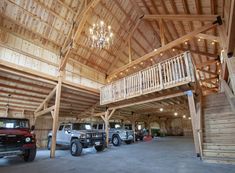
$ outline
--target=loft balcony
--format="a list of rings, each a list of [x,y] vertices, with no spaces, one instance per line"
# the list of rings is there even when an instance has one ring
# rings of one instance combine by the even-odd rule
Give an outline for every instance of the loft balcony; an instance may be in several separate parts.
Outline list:
[[[100,90],[100,104],[105,105],[117,102],[126,100],[132,98],[156,92],[183,85],[193,82],[195,82],[194,69],[190,52],[188,51],[171,58],[158,63],[145,69],[123,78],[113,82],[104,86]]]

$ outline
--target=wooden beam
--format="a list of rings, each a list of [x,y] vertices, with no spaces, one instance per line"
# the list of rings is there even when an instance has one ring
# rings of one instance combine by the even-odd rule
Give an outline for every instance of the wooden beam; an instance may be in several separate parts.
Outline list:
[[[209,60],[200,64],[196,64],[197,69],[198,68],[200,68],[210,65],[215,64],[219,62],[219,60]]]
[[[184,52],[185,51],[190,51],[192,53],[197,54],[203,56],[211,57],[214,58],[218,58],[218,55],[216,54],[212,54],[207,52],[203,52],[198,50],[188,49],[181,47],[173,47],[176,49]]]
[[[185,14],[185,15],[176,14],[158,15],[153,15],[149,14],[151,15],[144,15],[143,19],[152,20],[165,20],[182,21],[212,21],[217,19],[215,18],[219,15],[195,15],[189,14],[191,15],[187,14],[189,15]]]
[[[58,85],[56,91],[55,110],[54,108],[53,120],[52,135],[52,140],[50,153],[50,157],[53,158],[55,157],[56,141],[56,137],[58,126],[59,113],[60,107],[61,92],[62,84],[63,74],[61,71],[58,78]]]
[[[165,46],[165,41],[164,30],[164,26],[163,21],[161,18],[159,22],[160,30],[160,35],[161,43],[161,47],[164,46]]]
[[[122,46],[121,45],[120,51],[118,51],[117,55],[116,55],[114,60],[110,67],[109,68],[107,73],[109,74],[118,61],[121,56],[121,53],[124,49],[128,43],[128,41],[132,36],[138,27],[140,23],[141,19],[138,19],[138,20],[131,31],[130,31],[128,36],[127,37],[127,38]]]
[[[232,0],[231,5],[228,24],[228,38],[226,43],[228,51],[228,53],[231,52],[233,52],[234,57],[235,55],[234,49],[235,47],[235,33],[234,35],[235,31],[235,0]]]
[[[125,65],[118,69],[114,71],[113,72],[110,76],[113,76],[118,73],[125,70],[126,69],[138,64],[143,61],[145,61],[154,56],[170,49],[177,46],[182,43],[191,39],[196,35],[202,32],[209,30],[214,27],[218,25],[216,24],[207,24],[203,26],[202,27],[187,34],[169,43],[164,46],[159,48],[155,51],[153,51],[137,59],[126,65]]]
[[[129,63],[131,63],[132,59],[131,45],[131,38],[129,38],[128,43],[128,47],[129,59]]]
[[[55,105],[52,106],[41,111],[40,112],[36,112],[34,115],[35,118],[39,118],[38,117],[46,114],[50,112],[55,109]]]
[[[217,76],[218,74],[215,72],[213,72],[206,70],[198,68],[197,70],[203,72],[204,73],[208,73],[208,74]]]
[[[134,103],[125,104],[117,106],[112,106],[108,108],[110,110],[115,109],[119,109],[129,107],[138,105],[152,102],[163,100],[176,97],[184,96],[185,94],[186,93],[179,91],[181,92],[175,92],[171,94],[165,95],[152,99],[142,101],[138,101]]]
[[[210,35],[201,33],[195,36],[196,37],[202,39],[208,40],[220,43],[221,42],[220,37],[212,35]]]
[[[228,85],[225,81],[226,80],[222,80],[221,82],[223,92],[224,91],[227,98],[234,113],[235,113],[235,96],[231,90]]]
[[[197,125],[197,119],[198,121],[197,117],[195,103],[193,93],[192,91],[187,91],[188,101],[189,107],[191,118],[192,125],[193,131],[193,136],[194,138],[195,150],[198,157],[200,154],[199,142],[198,131],[197,127],[196,123]]]
[[[35,111],[35,113],[36,113],[41,110],[46,103],[49,103],[50,99],[55,95],[57,87],[59,86],[57,84],[54,88],[48,95],[44,100],[38,107]]]
[[[65,68],[67,61],[69,57],[69,54],[71,50],[73,47],[73,43],[80,37],[81,33],[83,30],[86,22],[89,15],[89,13],[90,9],[94,8],[98,3],[101,0],[94,0],[89,3],[89,4],[84,10],[82,14],[82,17],[78,20],[79,22],[78,26],[74,34],[71,35],[71,42],[68,43],[72,46],[69,46],[67,50],[67,51],[62,60],[60,65],[59,70],[61,71]]]

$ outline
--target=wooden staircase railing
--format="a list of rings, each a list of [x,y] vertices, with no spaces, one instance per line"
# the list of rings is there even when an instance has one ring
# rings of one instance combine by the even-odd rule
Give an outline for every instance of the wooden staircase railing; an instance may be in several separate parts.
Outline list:
[[[165,89],[174,87],[186,84],[195,81],[193,65],[190,52],[187,51],[172,58],[163,61],[143,70],[113,82],[110,84],[103,86],[100,90],[100,104],[103,105],[135,97]]]

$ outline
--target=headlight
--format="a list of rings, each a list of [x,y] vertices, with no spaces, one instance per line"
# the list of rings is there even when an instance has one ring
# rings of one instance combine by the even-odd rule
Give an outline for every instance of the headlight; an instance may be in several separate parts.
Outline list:
[[[26,137],[25,139],[25,143],[26,141],[27,143],[31,141],[31,138],[30,137]]]

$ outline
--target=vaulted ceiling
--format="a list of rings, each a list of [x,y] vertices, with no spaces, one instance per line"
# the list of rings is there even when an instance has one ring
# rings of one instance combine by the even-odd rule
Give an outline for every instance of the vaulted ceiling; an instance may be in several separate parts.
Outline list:
[[[202,21],[199,19],[194,21],[182,20],[151,20],[142,16],[152,14],[162,15],[169,14],[211,15],[219,15],[223,17],[225,12],[223,11],[225,2],[224,0],[100,0],[95,7],[90,10],[86,22],[79,38],[76,40],[72,50],[70,51],[69,58],[91,67],[107,75],[111,74],[116,69],[126,64],[130,61],[129,55],[131,52],[131,60],[135,60],[161,46],[161,39],[160,30],[162,25],[164,29],[165,44],[166,44],[212,21]],[[57,53],[59,55],[64,44],[69,40],[71,28],[78,26],[87,5],[93,1],[85,0],[0,0],[0,27],[5,30],[37,44],[50,50]],[[183,51],[188,50],[192,51],[195,63],[198,67],[198,76],[202,82],[201,85],[206,88],[218,88],[217,75],[219,72],[219,64],[217,58],[220,50],[218,42],[198,36],[184,44],[179,45],[173,50],[168,50],[161,56],[155,56],[149,61],[137,65],[134,69],[130,69],[114,76],[109,80],[114,80],[144,68],[160,60],[174,56]],[[106,24],[111,25],[114,33],[114,43],[110,49],[97,49],[91,48],[88,37],[90,26],[94,23],[103,20]],[[203,34],[218,36],[217,29],[215,28]]]

